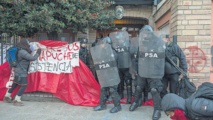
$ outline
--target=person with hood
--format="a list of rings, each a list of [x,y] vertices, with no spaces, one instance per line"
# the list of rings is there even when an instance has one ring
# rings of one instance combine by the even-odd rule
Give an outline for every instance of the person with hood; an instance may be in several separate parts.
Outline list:
[[[213,84],[209,82],[204,82],[199,86],[196,92],[186,99],[183,98],[173,93],[166,94],[163,98],[161,102],[162,110],[165,111],[166,114],[169,115],[172,120],[213,120]]]
[[[24,92],[24,91],[26,88],[28,83],[27,82],[28,69],[30,64],[30,61],[33,61],[37,59],[41,53],[41,49],[38,49],[35,55],[31,55],[32,49],[33,51],[33,45],[32,47],[27,39],[23,39],[25,40],[21,40],[16,46],[17,46],[19,50],[17,56],[18,61],[18,65],[15,67],[14,68],[15,78],[14,76],[14,81],[11,88],[8,90],[4,98],[4,101],[9,103],[13,103],[16,106],[23,106],[23,103],[21,101],[21,97]],[[21,86],[18,91],[17,95],[15,96],[14,100],[12,100],[11,95],[11,94],[13,91],[19,84]]]
[[[162,110],[165,111],[166,115],[170,117],[173,120],[190,120],[185,116],[184,111],[186,111],[185,103],[185,99],[184,99],[173,93],[169,93],[167,94],[163,97],[163,98],[161,102]]]

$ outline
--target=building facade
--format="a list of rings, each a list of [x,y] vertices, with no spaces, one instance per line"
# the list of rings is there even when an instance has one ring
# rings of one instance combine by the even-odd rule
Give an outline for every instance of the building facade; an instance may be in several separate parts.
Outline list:
[[[132,37],[138,36],[140,30],[143,26],[148,24],[154,27],[155,30],[162,31],[168,34],[172,40],[173,36],[177,36],[177,43],[183,50],[185,54],[187,59],[188,68],[188,73],[191,80],[198,85],[204,82],[208,81],[213,82],[213,28],[213,0],[115,0],[115,4],[110,8],[114,9],[118,6],[122,6],[124,9],[124,13],[122,19],[115,19],[114,22],[116,29],[117,30],[125,27],[129,33],[129,36]],[[75,34],[68,30],[64,30],[63,33],[59,33],[59,39],[65,41],[69,43],[76,41],[80,38],[88,38],[89,42],[88,48],[95,41],[96,37],[101,35],[106,36],[114,30],[103,30],[105,31],[97,30],[89,30],[85,33],[80,33]],[[40,33],[37,39],[39,40],[48,39],[46,33]]]
[[[153,13],[153,17],[155,25],[155,30],[161,30],[166,29],[169,34],[171,38],[175,34],[177,37],[177,43],[183,50],[186,56],[188,66],[188,70],[189,76],[192,81],[198,85],[204,82],[209,82],[209,81],[213,82],[212,74],[212,54],[213,50],[212,45],[212,35],[211,37],[212,29],[212,14],[211,16],[212,10],[212,0],[162,0],[156,7]]]
[[[177,44],[181,47],[183,51],[186,56],[188,67],[188,74],[190,78],[197,86],[204,82],[213,82],[213,46],[213,42],[212,38],[213,34],[213,30],[210,28],[213,28],[212,22],[213,20],[212,10],[213,6],[213,0],[153,0],[155,1],[141,0],[139,3],[138,0],[132,0],[132,2],[128,0],[124,1],[120,0],[117,0],[118,5],[123,6],[124,10],[124,15],[122,19],[114,21],[115,25],[120,29],[122,27],[127,27],[127,31],[129,32],[130,36],[137,36],[131,33],[136,33],[137,35],[139,29],[144,25],[148,24],[152,26],[158,31],[162,31],[165,33],[169,34],[171,40],[173,40],[173,36],[176,36],[177,40]],[[144,22],[138,22],[137,19],[139,19]]]

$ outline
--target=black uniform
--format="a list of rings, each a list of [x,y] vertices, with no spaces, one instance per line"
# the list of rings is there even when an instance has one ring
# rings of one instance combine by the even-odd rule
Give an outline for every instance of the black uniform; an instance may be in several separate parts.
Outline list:
[[[123,94],[124,90],[124,85],[126,85],[127,91],[127,104],[130,104],[131,103],[132,93],[132,78],[130,73],[129,72],[129,68],[119,68],[119,74],[121,81],[118,87],[118,92],[120,95],[122,99],[124,96]]]
[[[138,65],[137,61],[138,63],[137,56],[138,55],[134,54],[132,56],[131,54],[132,64],[133,69],[132,67],[133,70],[134,68],[136,73],[132,73],[132,78],[133,84],[135,88],[135,93],[136,91],[137,86],[138,82],[137,84],[138,78],[137,80],[138,76],[138,71],[137,73]],[[139,107],[143,104],[141,103],[148,101],[148,94],[150,90],[149,89],[148,82],[143,90],[143,96],[141,93],[140,98],[138,102]]]
[[[166,59],[165,64],[165,74],[162,80],[163,85],[164,85],[163,89],[161,93],[161,97],[163,97],[166,93],[167,95],[167,88],[169,84],[170,92],[172,93],[176,93],[177,89],[178,82],[180,73],[175,67],[176,66],[172,65],[172,63],[168,62],[170,61]],[[180,47],[176,44],[172,42],[167,45],[166,52],[166,56],[169,58],[180,67],[183,71],[187,72],[187,65],[185,56],[183,52]]]
[[[86,46],[84,47],[83,48],[82,44],[86,44],[87,43],[87,39],[81,39],[80,42],[81,46],[80,47],[79,53],[79,57],[89,68],[90,63],[89,56],[89,52]]]

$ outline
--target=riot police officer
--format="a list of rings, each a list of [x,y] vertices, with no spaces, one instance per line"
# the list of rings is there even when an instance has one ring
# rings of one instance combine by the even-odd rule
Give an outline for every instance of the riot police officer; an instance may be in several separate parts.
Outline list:
[[[154,104],[154,111],[152,117],[153,120],[158,120],[161,116],[161,100],[160,93],[163,87],[162,83],[161,81],[164,74],[165,60],[165,45],[162,39],[155,34],[151,26],[147,25],[146,25],[141,29],[139,37],[139,43],[138,62],[138,77],[136,90],[134,102],[131,105],[129,109],[130,111],[134,111],[138,106],[139,99],[143,89],[147,86],[147,82],[150,89]]]
[[[81,38],[80,40],[80,44],[79,57],[89,68],[89,52],[86,46],[86,45],[88,42],[89,41],[85,38]]]
[[[111,46],[111,41],[109,37],[105,37],[107,38],[104,38],[95,46],[91,48],[91,53],[95,67],[97,74],[101,87],[100,103],[98,106],[94,107],[94,111],[98,111],[106,109],[106,104],[108,92],[108,88],[109,89],[109,93],[112,98],[114,105],[114,106],[110,111],[110,113],[115,113],[121,110],[120,99],[120,97],[117,91],[118,85],[120,81],[119,75],[118,72],[116,60],[117,56],[115,50],[114,52]]]
[[[119,72],[120,77],[121,81],[118,87],[118,91],[122,99],[124,97],[124,93],[123,95],[124,89],[124,85],[126,85],[127,93],[127,99],[126,103],[129,104],[131,103],[132,95],[132,80],[130,72],[129,74],[129,70],[131,63],[131,57],[129,49],[130,45],[129,35],[127,31],[125,30],[121,30],[119,31],[113,32],[109,34],[110,39],[112,39],[112,46],[115,50],[118,56],[118,60],[117,60]]]
[[[132,37],[130,41],[130,47],[131,61],[131,65],[129,69],[132,79],[133,84],[135,88],[136,91],[137,83],[138,69],[138,65],[137,54],[139,46],[138,41],[139,43],[139,38],[137,37]],[[141,106],[143,102],[149,101],[148,100],[148,96],[149,90],[148,85],[144,88],[143,93],[143,100],[142,97],[142,93],[140,96],[139,103],[138,101],[138,106]]]

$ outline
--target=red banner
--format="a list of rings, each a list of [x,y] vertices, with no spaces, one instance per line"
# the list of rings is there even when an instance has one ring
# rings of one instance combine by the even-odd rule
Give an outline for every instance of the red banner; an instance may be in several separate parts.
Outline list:
[[[27,88],[24,92],[32,92],[37,91],[48,92],[53,93],[54,96],[70,104],[75,105],[90,106],[94,106],[98,105],[99,101],[100,91],[100,86],[96,81],[92,73],[86,65],[80,60],[79,61],[79,66],[77,67],[73,67],[73,72],[71,73],[64,73],[58,74],[42,72],[38,72],[30,73],[27,78],[28,82],[28,84]],[[0,66],[0,100],[2,100],[7,90],[6,85],[9,79],[10,75],[10,69],[8,63],[4,63],[4,64]],[[38,43],[42,44],[46,46],[53,47],[61,46],[67,44],[66,42],[58,41],[44,40]]]

